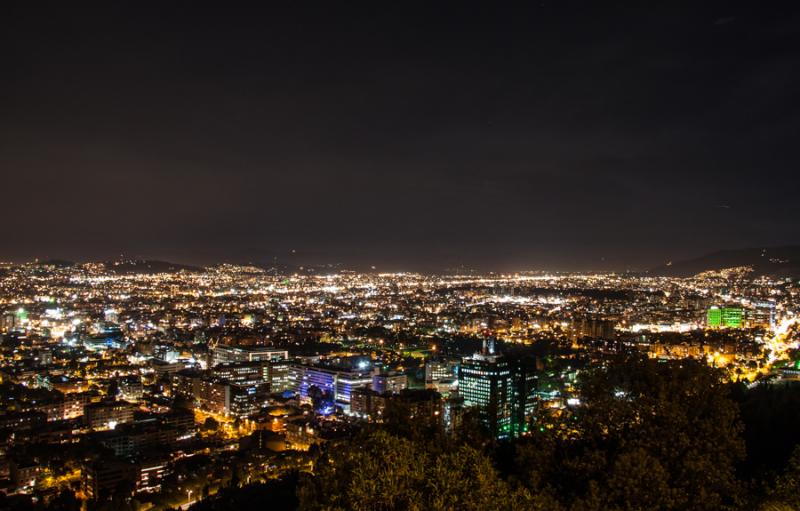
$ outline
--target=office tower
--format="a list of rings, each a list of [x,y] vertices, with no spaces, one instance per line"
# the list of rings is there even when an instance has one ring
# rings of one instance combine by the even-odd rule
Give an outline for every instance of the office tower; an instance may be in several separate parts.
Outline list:
[[[472,356],[463,359],[459,372],[459,393],[463,399],[465,407],[475,407],[479,408],[483,421],[497,438],[506,438],[511,436],[512,410],[512,381],[510,368],[507,360],[501,355],[495,354],[493,338],[484,342],[484,348],[481,353],[476,353]]]
[[[536,392],[538,388],[538,379],[535,358],[523,358],[511,361],[512,397],[512,414],[511,429],[512,435],[517,436],[527,433],[529,428],[529,423],[534,414],[536,405]]]
[[[748,326],[753,327],[761,327],[771,329],[775,329],[775,304],[770,302],[759,302],[751,309],[747,310],[746,317]]]
[[[290,364],[288,360],[275,360],[268,363],[268,379],[270,392],[274,393],[278,393],[290,390],[289,373]]]

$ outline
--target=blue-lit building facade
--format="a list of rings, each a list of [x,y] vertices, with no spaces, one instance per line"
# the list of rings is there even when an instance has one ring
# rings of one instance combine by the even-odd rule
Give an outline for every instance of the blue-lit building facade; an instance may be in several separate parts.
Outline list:
[[[340,406],[347,412],[350,406],[352,390],[368,387],[372,381],[372,376],[368,373],[346,371],[300,364],[293,364],[289,367],[288,376],[288,384],[290,389],[303,397],[309,397],[309,389],[315,387],[331,395],[336,405]]]

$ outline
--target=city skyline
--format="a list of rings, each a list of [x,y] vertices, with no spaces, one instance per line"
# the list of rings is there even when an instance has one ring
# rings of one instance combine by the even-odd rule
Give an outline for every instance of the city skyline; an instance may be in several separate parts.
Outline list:
[[[441,511],[453,509],[458,498],[488,510],[541,509],[563,511],[588,498],[604,502],[598,509],[717,509],[729,503],[742,510],[773,502],[796,503],[793,472],[800,450],[795,447],[800,419],[800,279],[760,274],[760,266],[726,266],[685,277],[626,273],[556,274],[423,274],[335,271],[328,274],[279,274],[251,266],[221,265],[190,272],[160,267],[132,272],[113,264],[0,264],[0,436],[6,449],[0,460],[0,506],[4,509],[105,509],[110,505],[155,511],[258,508],[266,498],[282,509],[393,509],[429,509],[428,500],[438,499]],[[661,473],[617,461],[635,456],[654,460]],[[394,497],[406,484],[415,488],[411,496]],[[763,256],[781,266],[778,253]]]

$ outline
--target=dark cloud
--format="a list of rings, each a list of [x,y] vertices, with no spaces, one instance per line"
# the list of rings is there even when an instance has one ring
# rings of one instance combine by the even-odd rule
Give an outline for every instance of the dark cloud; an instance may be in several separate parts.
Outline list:
[[[125,253],[197,262],[287,259],[429,269],[460,263],[492,267],[619,268],[643,266],[724,247],[795,243],[800,239],[796,142],[800,123],[800,11],[794,6],[745,2],[673,2],[662,6],[558,1],[533,5],[523,10],[469,8],[458,4],[283,8],[205,7],[196,2],[162,4],[118,3],[93,7],[10,5],[0,22],[4,79],[0,84],[0,166],[3,170],[2,216],[11,227],[0,251],[1,258],[60,257],[97,259]]]

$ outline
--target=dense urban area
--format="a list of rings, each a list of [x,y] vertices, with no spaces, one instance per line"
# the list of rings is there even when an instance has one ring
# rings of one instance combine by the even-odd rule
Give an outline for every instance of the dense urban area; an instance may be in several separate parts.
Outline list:
[[[439,275],[307,271],[285,275],[253,266],[219,265],[201,269],[134,261],[82,264],[54,262],[0,265],[0,501],[10,509],[400,509],[750,509],[773,502],[775,509],[797,509],[800,456],[791,452],[800,441],[798,302],[800,283],[795,279],[754,275],[749,267],[734,267],[683,278],[631,274],[471,273]]]

